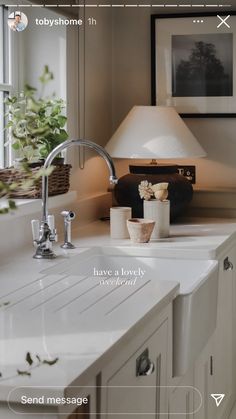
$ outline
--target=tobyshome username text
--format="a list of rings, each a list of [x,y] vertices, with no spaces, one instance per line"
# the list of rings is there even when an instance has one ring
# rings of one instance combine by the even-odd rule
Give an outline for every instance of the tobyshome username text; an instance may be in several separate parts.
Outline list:
[[[60,17],[55,19],[48,18],[44,17],[45,18],[37,18],[35,19],[35,23],[36,25],[53,27],[54,26],[77,26],[82,26],[83,24],[83,20],[81,19],[64,19]]]

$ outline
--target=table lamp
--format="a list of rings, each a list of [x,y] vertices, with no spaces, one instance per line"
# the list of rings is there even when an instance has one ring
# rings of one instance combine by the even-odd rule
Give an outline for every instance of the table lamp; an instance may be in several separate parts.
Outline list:
[[[115,188],[115,197],[119,205],[132,207],[134,217],[143,217],[143,206],[138,191],[138,185],[143,180],[147,180],[153,184],[161,182],[169,182],[168,187],[172,220],[177,216],[182,213],[187,204],[191,201],[193,192],[192,184],[183,176],[178,173],[178,165],[167,164],[162,165],[158,163],[160,159],[197,158],[206,156],[205,152],[194,136],[183,121],[174,108],[159,106],[134,106],[122,122],[109,141],[106,146],[106,150],[113,158],[132,159],[151,159],[151,164],[133,165],[129,165],[130,173],[121,177]]]

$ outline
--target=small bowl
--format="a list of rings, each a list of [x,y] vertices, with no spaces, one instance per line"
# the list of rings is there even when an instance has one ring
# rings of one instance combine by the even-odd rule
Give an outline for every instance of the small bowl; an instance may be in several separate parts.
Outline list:
[[[150,238],[153,231],[155,225],[155,221],[148,219],[136,218],[132,218],[127,220],[127,226],[131,240],[136,243],[146,243],[150,241]]]

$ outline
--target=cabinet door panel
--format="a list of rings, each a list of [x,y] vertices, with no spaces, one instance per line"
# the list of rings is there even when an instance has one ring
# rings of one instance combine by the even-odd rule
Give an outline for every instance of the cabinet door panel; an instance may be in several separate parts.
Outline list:
[[[168,419],[193,419],[194,405],[194,393],[195,393],[193,385],[193,370],[190,370],[189,372],[180,382],[169,394],[168,407]]]
[[[225,393],[225,398],[221,405],[217,409],[215,418],[223,418],[227,404],[232,404],[234,397],[234,386],[233,367],[234,363],[233,342],[233,331],[234,327],[233,318],[233,307],[235,299],[233,292],[234,290],[235,262],[235,251],[233,247],[220,262],[219,271],[219,287],[218,302],[217,325],[214,335],[213,371],[213,393]],[[228,269],[224,262],[228,256],[228,261],[233,262],[234,269]],[[211,403],[215,403],[212,398]]]
[[[194,382],[195,388],[199,390],[201,394],[202,398],[202,404],[200,410],[198,405],[199,399],[195,396],[194,405],[194,411],[197,411],[194,415],[194,419],[215,419],[217,413],[216,410],[216,405],[212,401],[210,394],[213,393],[213,382],[214,366],[213,362],[214,358],[214,342],[212,337],[195,363]]]
[[[165,417],[161,413],[167,413],[166,398],[167,366],[166,356],[167,358],[167,320],[143,345],[139,350],[130,357],[112,377],[107,380],[106,397],[106,419],[117,419],[121,417],[120,413],[132,419],[136,418],[143,419],[160,419]],[[154,363],[154,371],[149,375],[137,376],[137,363],[145,350],[148,350],[148,358]]]

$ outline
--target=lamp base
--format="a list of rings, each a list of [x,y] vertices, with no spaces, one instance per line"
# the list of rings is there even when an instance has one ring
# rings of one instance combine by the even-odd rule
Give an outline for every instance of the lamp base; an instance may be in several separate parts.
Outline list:
[[[131,173],[127,174],[120,178],[118,183],[115,187],[115,197],[119,205],[132,207],[132,216],[138,218],[143,217],[143,200],[139,197],[138,186],[141,181],[147,180],[153,184],[164,182],[169,182],[168,191],[169,193],[168,198],[170,201],[170,217],[172,222],[178,216],[183,214],[186,207],[192,199],[193,191],[192,184],[183,176],[178,173],[178,165],[141,165],[136,166],[132,164],[129,168]]]

